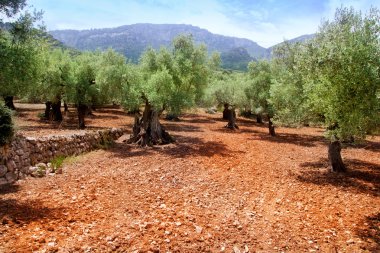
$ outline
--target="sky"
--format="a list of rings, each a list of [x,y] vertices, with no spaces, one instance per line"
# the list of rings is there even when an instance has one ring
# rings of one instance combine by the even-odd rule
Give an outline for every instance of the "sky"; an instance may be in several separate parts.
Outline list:
[[[67,29],[77,29],[110,28],[125,25],[140,23],[171,24],[189,24],[206,29],[215,34],[251,39],[264,47],[270,47],[287,39],[291,39],[306,34],[311,34],[316,32],[322,20],[332,20],[336,9],[342,6],[347,7],[351,6],[365,13],[373,6],[380,9],[380,0],[27,0],[28,4],[37,10],[44,10],[43,20],[48,30]]]

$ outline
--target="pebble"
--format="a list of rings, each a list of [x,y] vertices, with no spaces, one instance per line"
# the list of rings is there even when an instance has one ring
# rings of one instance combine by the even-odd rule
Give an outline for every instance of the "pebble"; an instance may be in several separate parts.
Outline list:
[[[50,247],[55,247],[56,245],[56,243],[54,242],[49,242],[48,245]]]
[[[236,246],[234,246],[233,249],[234,253],[241,253],[240,249]]]

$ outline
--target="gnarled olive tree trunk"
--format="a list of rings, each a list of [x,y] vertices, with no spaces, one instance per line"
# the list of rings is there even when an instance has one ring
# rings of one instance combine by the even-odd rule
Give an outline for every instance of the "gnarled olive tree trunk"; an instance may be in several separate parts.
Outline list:
[[[229,118],[228,119],[229,115],[229,107],[230,107],[228,103],[226,103],[224,104],[223,117],[222,117],[224,120],[228,120]]]
[[[223,118],[225,115],[228,121],[227,125],[225,127],[233,130],[235,129],[239,129],[239,128],[236,123],[236,114],[235,109],[233,106],[232,108],[228,107],[227,109],[226,107],[223,113]]]
[[[77,106],[78,120],[79,129],[84,129],[86,127],[85,124],[85,117],[87,110],[87,105],[79,103]]]
[[[51,107],[52,103],[50,101],[46,101],[45,104],[44,119],[49,120],[51,119]]]
[[[256,122],[260,124],[263,123],[262,116],[261,114],[256,114]]]
[[[13,99],[15,97],[11,96],[4,96],[4,100],[5,104],[6,107],[12,110],[16,110],[16,108],[14,104]]]
[[[64,119],[63,118],[61,110],[61,101],[60,99],[56,99],[55,101],[51,103],[51,105],[53,117],[52,116],[53,121],[57,121],[60,122]]]
[[[174,142],[174,139],[166,132],[164,128],[159,121],[159,117],[162,112],[154,109],[147,101],[145,107],[143,114],[141,118],[136,114],[132,133],[127,143],[135,143],[141,146],[147,146],[167,144]]]
[[[334,140],[336,141],[330,141],[328,148],[328,156],[332,172],[346,172],[347,170],[343,162],[341,154],[341,142],[338,140]]]
[[[271,120],[271,119],[268,115],[268,124],[269,134],[272,136],[276,136],[275,129],[275,128],[272,121]]]

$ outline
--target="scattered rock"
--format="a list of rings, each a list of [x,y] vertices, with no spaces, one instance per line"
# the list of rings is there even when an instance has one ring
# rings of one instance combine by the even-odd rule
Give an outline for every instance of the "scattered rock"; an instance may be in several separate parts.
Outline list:
[[[234,246],[233,249],[234,253],[241,253],[240,249],[236,246]]]
[[[7,167],[4,165],[0,165],[0,177],[6,176],[5,175],[8,171]]]
[[[4,178],[0,178],[0,186],[3,185],[9,184],[9,181],[8,183],[7,179]]]
[[[14,172],[10,172],[6,173],[5,177],[6,179],[9,183],[12,183],[16,181],[18,177],[17,176]]]
[[[199,226],[195,225],[195,227],[196,233],[201,234],[203,229],[201,226]]]

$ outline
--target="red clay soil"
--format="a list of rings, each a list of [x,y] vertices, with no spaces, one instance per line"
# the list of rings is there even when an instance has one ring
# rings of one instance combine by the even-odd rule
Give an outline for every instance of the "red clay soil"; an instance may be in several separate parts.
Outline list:
[[[370,139],[358,147],[346,147],[342,153],[350,172],[344,175],[328,173],[327,148],[321,128],[278,128],[276,137],[270,137],[265,124],[257,124],[250,120],[238,118],[239,130],[231,131],[223,128],[226,122],[221,121],[221,113],[212,115],[199,112],[182,115],[179,122],[162,121],[167,130],[176,138],[176,143],[152,148],[141,148],[121,142],[128,136],[123,136],[113,147],[66,159],[63,166],[63,174],[41,178],[28,178],[8,187],[3,187],[0,191],[0,252],[235,252],[380,252],[380,140],[378,136]],[[42,109],[19,109],[17,124],[20,131],[26,135],[39,136],[46,134],[64,134],[75,131],[74,117],[58,125],[38,120],[37,115]],[[118,109],[106,108],[95,112],[86,122],[91,130],[105,127],[126,127],[130,130],[133,119]]]

